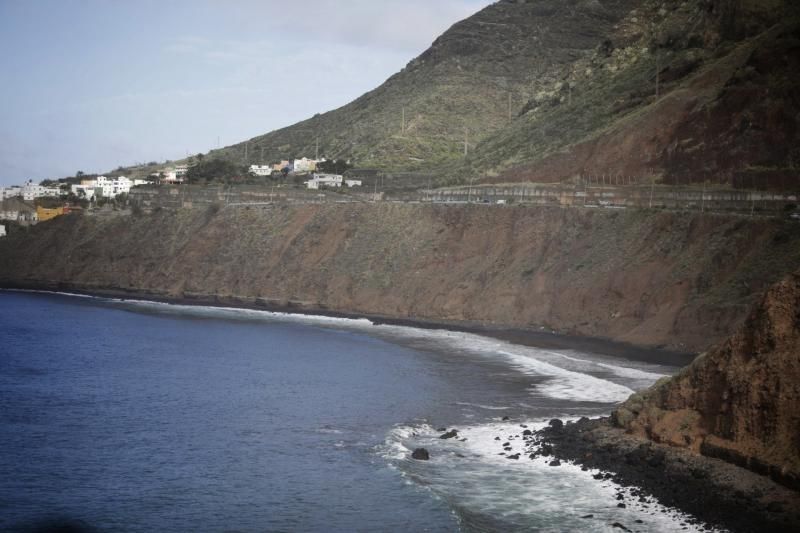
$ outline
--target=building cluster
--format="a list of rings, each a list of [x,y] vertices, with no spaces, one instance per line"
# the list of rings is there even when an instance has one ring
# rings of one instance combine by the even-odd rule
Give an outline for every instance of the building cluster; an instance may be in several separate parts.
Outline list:
[[[160,172],[151,174],[150,176],[155,182],[173,185],[180,184],[184,182],[189,169],[189,165],[185,164],[183,165],[177,165],[173,167],[169,167]]]
[[[12,221],[24,224],[30,224],[51,219],[80,209],[79,207],[71,207],[67,206],[51,208],[40,207],[25,202],[32,202],[39,198],[48,197],[60,198],[73,194],[78,197],[93,200],[100,198],[113,198],[122,193],[128,193],[133,186],[147,184],[145,180],[132,180],[123,176],[112,178],[104,176],[99,176],[93,179],[85,179],[79,184],[64,185],[60,187],[51,187],[35,184],[31,179],[21,186],[0,187],[0,220]]]
[[[318,160],[304,157],[300,159],[284,160],[271,165],[251,165],[249,168],[250,172],[258,176],[270,176],[274,172],[281,172],[299,174],[315,172],[318,164],[327,161],[323,158]]]
[[[112,198],[122,193],[128,193],[133,186],[147,184],[147,180],[132,180],[123,176],[112,178],[103,176],[92,179],[82,180],[80,184],[71,184],[69,189],[58,187],[51,187],[35,184],[31,179],[21,186],[0,187],[0,200],[4,200],[18,197],[25,201],[32,201],[38,198],[47,197],[59,197],[66,196],[70,193],[89,199],[93,199],[101,197]]]
[[[0,220],[5,221],[11,221],[26,225],[49,220],[59,216],[73,212],[80,212],[82,208],[74,206],[60,206],[52,208],[47,208],[40,206],[34,207],[23,202],[14,203],[12,199],[8,199],[0,204]]]
[[[30,224],[39,221],[37,210],[31,205],[22,201],[22,195],[5,198],[0,203],[0,220],[17,222],[23,224]]]
[[[8,198],[19,197],[26,201],[31,201],[40,197],[53,196],[57,197],[61,194],[61,190],[57,187],[48,187],[37,184],[29,179],[24,185],[20,186],[0,187],[0,200],[4,200]]]
[[[136,179],[132,180],[124,176],[113,178],[109,178],[105,176],[99,176],[93,179],[82,180],[80,184],[72,184],[69,191],[77,196],[92,200],[100,197],[109,198],[113,198],[120,194],[128,194],[131,188],[135,186],[148,184],[149,182],[145,180]]]

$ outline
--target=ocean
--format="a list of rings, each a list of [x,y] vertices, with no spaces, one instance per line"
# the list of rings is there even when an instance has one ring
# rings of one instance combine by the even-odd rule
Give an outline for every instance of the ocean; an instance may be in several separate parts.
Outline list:
[[[529,460],[522,447],[521,431],[544,426],[550,419],[604,415],[633,392],[679,370],[669,354],[627,358],[593,352],[583,343],[558,342],[529,347],[475,333],[377,324],[365,319],[348,319],[56,294],[2,291],[0,303],[0,530],[31,530],[68,525],[81,531],[612,531],[616,522],[638,531],[688,531],[700,526],[685,525],[684,516],[655,502],[617,507],[617,486],[573,465],[550,466],[545,459]],[[430,452],[430,461],[413,460],[410,452],[421,446]],[[457,438],[440,439],[444,430],[458,430]]]

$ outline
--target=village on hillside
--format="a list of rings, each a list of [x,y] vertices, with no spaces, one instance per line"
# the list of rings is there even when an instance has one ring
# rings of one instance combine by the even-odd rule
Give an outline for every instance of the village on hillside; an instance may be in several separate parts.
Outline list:
[[[9,222],[25,226],[48,220],[65,214],[82,212],[86,209],[99,209],[107,205],[125,207],[132,188],[141,186],[180,185],[191,182],[191,170],[193,166],[202,162],[202,156],[198,156],[198,160],[190,157],[190,164],[177,164],[152,173],[144,179],[131,179],[125,176],[108,177],[103,175],[89,177],[78,171],[76,177],[56,180],[44,180],[38,184],[30,180],[23,184],[0,188],[0,222]],[[246,170],[251,178],[266,178],[307,177],[299,182],[302,187],[311,190],[360,187],[363,181],[356,179],[347,179],[341,174],[316,171],[325,167],[326,160],[303,157],[299,159],[285,160],[270,165],[251,165]],[[6,235],[6,225],[0,225],[0,238]]]

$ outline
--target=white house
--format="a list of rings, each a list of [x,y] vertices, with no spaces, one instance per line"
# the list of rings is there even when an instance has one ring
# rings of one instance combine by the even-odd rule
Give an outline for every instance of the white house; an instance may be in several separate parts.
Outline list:
[[[22,188],[19,186],[12,186],[8,187],[0,187],[0,200],[2,200],[13,197],[22,196]]]
[[[105,176],[100,176],[93,180],[83,180],[80,185],[71,185],[71,191],[75,194],[90,199],[98,195],[110,198],[122,193],[129,193],[131,187],[133,186],[134,182],[128,178],[123,176],[116,178],[109,178]]]
[[[349,179],[344,181],[347,187],[354,187],[359,186],[359,188],[362,184],[362,181],[360,180]]]
[[[0,238],[6,236],[6,229],[5,225],[0,225]]]
[[[248,168],[250,172],[258,176],[270,176],[273,170],[272,166],[268,165],[252,165]]]
[[[305,182],[308,189],[319,189],[320,186],[337,187],[341,187],[343,182],[343,176],[334,174],[330,174],[314,173],[311,180]]]
[[[95,183],[96,188],[100,189],[102,197],[112,197],[119,193],[116,192],[117,188],[115,179],[111,179],[104,176],[100,176],[96,178]]]
[[[0,211],[0,220],[4,220],[17,221],[19,218],[19,211],[15,210],[7,210],[3,211]]]
[[[177,167],[175,169],[167,168],[162,173],[164,177],[163,177],[162,181],[166,183],[173,184],[177,184],[185,182],[185,172],[179,173]]]
[[[31,201],[39,197],[54,196],[60,196],[60,190],[57,186],[53,188],[35,184],[32,180],[28,180],[22,187],[22,196],[24,200]]]

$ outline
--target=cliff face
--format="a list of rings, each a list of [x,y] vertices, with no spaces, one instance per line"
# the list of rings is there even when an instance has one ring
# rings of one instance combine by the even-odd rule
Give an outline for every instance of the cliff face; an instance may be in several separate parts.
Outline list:
[[[548,327],[571,333],[697,351],[728,336],[746,315],[756,296],[783,275],[800,267],[800,232],[789,222],[691,214],[498,206],[452,206],[380,203],[376,204],[315,205],[168,211],[140,217],[122,217],[104,222],[91,217],[65,216],[0,240],[0,283],[55,286],[60,283],[83,289],[122,289],[175,297],[204,295],[314,309],[404,317],[485,322],[512,327]]]
[[[774,477],[800,480],[800,334],[800,270],[771,287],[761,301],[734,335],[722,344],[697,359],[679,375],[658,384],[649,390],[631,397],[613,416],[617,424],[636,434],[673,445],[689,447],[706,455],[722,458]]]

